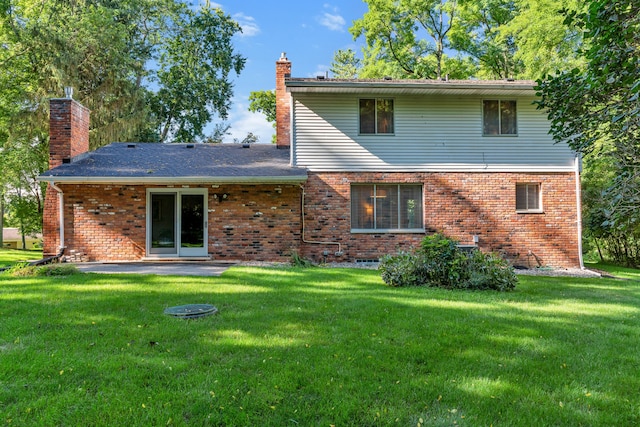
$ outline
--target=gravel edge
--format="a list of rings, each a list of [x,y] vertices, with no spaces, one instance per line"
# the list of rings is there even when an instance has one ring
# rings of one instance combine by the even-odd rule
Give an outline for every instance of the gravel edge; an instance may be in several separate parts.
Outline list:
[[[518,275],[543,276],[559,276],[574,277],[593,278],[602,277],[601,273],[589,269],[569,268],[557,268],[543,267],[545,268],[525,269],[515,269],[514,272]],[[318,267],[333,268],[347,268],[378,269],[378,263],[331,262],[333,263],[322,264]],[[248,262],[243,262],[238,265],[246,266],[287,267],[291,265],[287,263],[261,262],[252,261]]]

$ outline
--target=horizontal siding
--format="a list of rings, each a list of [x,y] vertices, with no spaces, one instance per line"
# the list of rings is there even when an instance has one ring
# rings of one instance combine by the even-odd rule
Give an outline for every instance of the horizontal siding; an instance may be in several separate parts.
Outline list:
[[[549,125],[544,114],[536,109],[532,98],[518,98],[518,136],[482,137],[482,97],[467,98],[436,96],[399,96],[394,98],[395,116],[395,135],[358,135],[358,95],[316,95],[297,94],[294,100],[294,153],[296,165],[319,171],[392,171],[483,170],[494,171],[517,170],[521,171],[572,170],[575,156],[565,144],[555,144],[548,133]]]

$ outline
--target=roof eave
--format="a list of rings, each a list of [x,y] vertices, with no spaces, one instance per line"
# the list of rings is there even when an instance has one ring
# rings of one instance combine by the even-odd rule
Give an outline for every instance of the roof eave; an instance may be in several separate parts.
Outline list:
[[[135,185],[146,185],[150,184],[155,185],[196,184],[296,184],[304,182],[308,179],[306,175],[304,176],[263,176],[255,177],[251,176],[239,177],[203,177],[199,176],[189,177],[119,177],[97,176],[42,176],[38,177],[38,181],[51,183],[68,184],[112,184]]]
[[[395,81],[365,81],[287,80],[285,82],[287,90],[292,93],[341,93],[346,94],[369,93],[396,93],[413,94],[486,95],[512,95],[517,94],[525,96],[533,96],[537,93],[533,82],[507,82],[462,82],[414,82],[406,83]]]

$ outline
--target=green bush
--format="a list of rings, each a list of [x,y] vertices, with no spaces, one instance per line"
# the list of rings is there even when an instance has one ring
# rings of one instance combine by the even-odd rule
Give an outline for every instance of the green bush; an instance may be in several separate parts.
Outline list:
[[[490,253],[486,254],[478,250],[466,251],[462,250],[457,246],[457,242],[440,234],[434,234],[423,239],[419,248],[414,252],[408,252],[404,251],[394,255],[387,255],[382,258],[379,268],[384,282],[391,286],[424,286],[441,287],[451,289],[468,289],[479,290],[490,289],[502,291],[506,291],[514,289],[517,282],[517,277],[513,269],[505,260],[498,256]]]
[[[381,273],[383,281],[387,284],[394,287],[407,286],[420,286],[424,284],[428,281],[428,272],[424,265],[420,263],[419,258],[410,252],[400,252],[395,255],[386,255],[381,258],[379,269]]]
[[[59,263],[37,266],[32,266],[27,263],[18,263],[11,267],[7,272],[9,275],[16,277],[54,276],[66,276],[78,273],[79,272],[76,266],[72,264],[65,264]]]

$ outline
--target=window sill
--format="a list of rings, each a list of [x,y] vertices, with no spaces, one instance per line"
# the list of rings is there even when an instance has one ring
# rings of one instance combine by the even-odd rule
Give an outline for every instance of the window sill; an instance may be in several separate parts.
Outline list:
[[[424,234],[426,230],[422,228],[420,229],[351,229],[351,234]]]
[[[546,213],[542,210],[516,210],[516,213],[519,214],[543,214]]]

